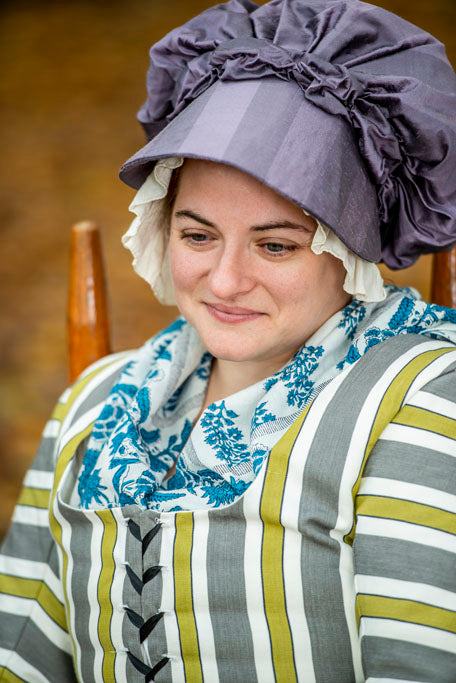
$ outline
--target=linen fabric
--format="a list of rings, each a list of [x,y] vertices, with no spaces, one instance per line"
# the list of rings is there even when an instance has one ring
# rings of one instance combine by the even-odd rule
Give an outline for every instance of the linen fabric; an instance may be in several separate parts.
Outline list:
[[[440,250],[456,243],[456,78],[441,43],[424,31],[379,7],[355,0],[274,0],[259,7],[250,0],[233,0],[211,8],[172,31],[150,49],[151,63],[147,78],[148,97],[138,116],[150,141],[121,167],[120,178],[130,185],[139,189],[158,158],[168,157],[195,157],[230,164],[252,175],[297,204],[330,228],[352,252],[371,262],[382,260],[393,269],[411,265],[420,254]]]
[[[235,502],[216,509],[161,513],[132,506],[100,510],[80,510],[69,502],[97,411],[121,372],[137,355],[136,351],[100,360],[63,396],[45,430],[42,445],[29,473],[0,556],[0,676],[6,680],[47,681],[53,683],[156,680],[164,683],[205,680],[213,682],[316,681],[431,680],[437,683],[451,681],[456,667],[454,537],[456,530],[453,481],[456,434],[455,378],[456,356],[455,345],[430,339],[425,335],[400,335],[379,344],[329,382],[271,452],[251,487]]]
[[[416,298],[412,291],[389,287],[389,297],[381,304],[366,304],[354,301],[331,317],[301,348],[285,366],[272,376],[208,406],[195,424],[203,403],[212,360],[203,345],[195,329],[180,318],[163,332],[146,344],[121,375],[102,408],[88,442],[81,471],[71,499],[72,505],[96,509],[134,504],[141,508],[168,511],[216,508],[235,501],[251,486],[271,449],[326,384],[375,345],[390,337],[409,333],[430,335],[456,343],[456,311],[425,303]],[[173,463],[177,463],[176,473],[165,481],[165,477]]]
[[[166,305],[176,305],[170,266],[168,245],[169,213],[166,197],[172,172],[181,166],[184,160],[178,158],[160,159],[135,196],[129,207],[136,217],[122,238],[122,244],[133,253],[133,269],[148,282],[160,302]],[[384,300],[386,293],[381,275],[376,265],[362,259],[349,251],[334,233],[317,221],[317,229],[310,248],[317,254],[328,252],[343,261],[346,273],[343,289],[359,300],[371,302]]]

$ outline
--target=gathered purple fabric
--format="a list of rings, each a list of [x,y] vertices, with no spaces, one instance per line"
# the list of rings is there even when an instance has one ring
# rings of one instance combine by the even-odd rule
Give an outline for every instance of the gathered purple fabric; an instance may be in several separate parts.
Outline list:
[[[445,55],[444,46],[431,35],[383,9],[355,0],[274,0],[261,7],[248,0],[232,0],[209,9],[171,32],[150,49],[151,65],[147,77],[148,99],[137,114],[150,140],[215,82],[259,79],[272,76],[294,82],[299,86],[306,100],[327,113],[345,119],[356,133],[361,156],[377,192],[383,261],[392,268],[411,266],[420,253],[447,248],[456,242],[456,77]]]

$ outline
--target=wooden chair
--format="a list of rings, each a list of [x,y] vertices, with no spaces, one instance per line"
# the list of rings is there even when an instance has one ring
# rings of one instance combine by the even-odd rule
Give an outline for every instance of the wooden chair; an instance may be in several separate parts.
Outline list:
[[[111,352],[107,298],[100,232],[95,223],[86,220],[73,226],[71,235],[69,291],[68,300],[67,327],[68,353],[70,382],[73,382],[89,364]]]
[[[70,380],[72,381],[91,363],[111,352],[107,299],[99,228],[92,222],[85,221],[73,226],[71,240],[70,275],[68,310],[68,339]],[[434,303],[456,309],[456,246],[452,251],[435,254],[433,258],[431,292],[431,299]]]

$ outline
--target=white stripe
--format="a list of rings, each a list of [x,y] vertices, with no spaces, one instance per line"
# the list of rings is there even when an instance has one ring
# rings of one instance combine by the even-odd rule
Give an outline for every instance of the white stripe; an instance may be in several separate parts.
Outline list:
[[[366,477],[362,479],[358,495],[384,496],[418,503],[430,506],[456,513],[456,496],[433,488],[424,486],[386,478],[374,477]]]
[[[103,663],[104,651],[100,643],[98,633],[98,625],[100,614],[100,606],[98,600],[98,583],[102,566],[101,547],[104,529],[104,525],[101,519],[92,511],[87,516],[92,525],[92,529],[90,549],[90,571],[87,586],[87,597],[89,604],[89,615],[88,628],[90,640],[94,649],[93,680],[99,683],[103,683],[103,674],[102,667]],[[121,600],[121,595],[116,597]]]
[[[418,446],[444,453],[451,456],[456,457],[456,440],[444,436],[436,433],[413,427],[393,423],[389,423],[381,435],[380,439],[391,441],[402,442],[411,445]]]
[[[423,526],[395,520],[370,517],[359,515],[356,530],[357,535],[361,534],[387,537],[433,547],[456,553],[456,536],[439,530]]]
[[[126,359],[130,355],[134,354],[136,350],[128,350],[124,351],[110,354],[107,356],[105,356],[89,365],[79,376],[78,379],[81,379],[85,377],[95,371],[100,367],[103,367],[106,363],[110,363],[119,359]]]
[[[32,469],[30,469],[25,476],[23,485],[26,487],[41,488],[41,489],[52,490],[54,478],[54,473]]]
[[[24,617],[31,620],[48,640],[55,646],[71,655],[72,653],[72,647],[71,640],[67,632],[60,627],[46,612],[37,601],[26,598],[3,594],[2,595],[1,612]]]
[[[430,605],[444,609],[456,611],[456,594],[451,591],[427,584],[415,582],[368,575],[355,575],[355,584],[356,592],[365,594],[381,596],[414,601]]]
[[[61,436],[58,442],[58,449],[57,458],[59,456],[67,444],[76,436],[82,432],[98,418],[104,405],[104,401],[101,402],[93,407],[82,415],[66,430],[62,429]]]
[[[50,419],[46,424],[43,433],[43,437],[48,438],[55,438],[58,434],[60,428],[61,422],[57,419]]]
[[[44,581],[53,594],[63,603],[64,600],[63,591],[59,578],[53,573],[48,564],[41,562],[28,560],[10,556],[2,555],[0,557],[0,572],[21,578],[25,578]]]
[[[315,401],[306,418],[305,427],[298,436],[291,451],[287,476],[285,483],[281,517],[281,521],[285,529],[283,561],[284,582],[287,611],[293,642],[293,649],[298,679],[304,683],[314,683],[315,675],[312,658],[312,650],[304,603],[303,586],[304,578],[301,571],[301,558],[302,536],[299,532],[299,515],[303,475],[310,447],[321,417],[342,381],[340,374],[328,384]],[[351,591],[353,601],[353,591]]]
[[[49,683],[48,679],[19,655],[15,652],[12,652],[3,648],[0,648],[0,665],[9,669],[17,676],[30,683]]]
[[[97,373],[80,392],[73,401],[69,410],[62,423],[61,432],[62,437],[64,436],[75,415],[78,411],[80,407],[100,384],[106,379],[116,374],[120,368],[124,366],[126,360],[123,356],[122,359],[108,365]],[[90,421],[84,420],[84,416],[78,419],[78,423],[90,424]],[[59,441],[59,452],[70,439],[65,438],[64,445],[60,445],[60,438]],[[104,401],[99,404],[97,418],[102,408]],[[73,437],[76,432],[71,429]],[[83,431],[82,428],[78,430]]]
[[[422,370],[412,383],[406,395],[403,404],[408,403],[409,397],[414,395],[433,379],[441,374],[450,365],[456,361],[456,351],[445,353],[434,360]],[[431,350],[443,348],[454,348],[454,344],[449,342],[445,343],[439,341],[435,341],[432,343],[419,345],[420,351],[426,351],[428,346],[431,346]]]
[[[48,510],[30,506],[25,506],[17,504],[14,510],[12,518],[12,522],[23,524],[30,526],[32,525],[42,527],[49,527],[48,518]]]
[[[166,636],[167,646],[167,652],[162,655],[170,657],[171,669],[171,678],[174,683],[185,683],[185,675],[183,662],[180,645],[179,630],[175,608],[174,585],[174,571],[173,567],[174,555],[174,542],[176,533],[175,528],[175,515],[168,513],[162,513],[158,521],[162,524],[161,535],[161,545],[160,560],[162,583],[162,602],[159,610],[164,613],[163,618]]]
[[[362,617],[360,624],[360,638],[367,636],[399,640],[399,641],[415,643],[426,647],[430,647],[449,652],[453,655],[456,651],[456,635],[444,630],[413,623],[403,622],[391,619],[383,619],[367,617]]]
[[[263,466],[249,489],[248,494],[243,499],[243,510],[246,521],[246,527],[244,549],[244,567],[247,609],[251,630],[257,679],[263,683],[274,683],[275,679],[270,642],[270,636],[265,612],[262,580],[261,561],[263,530],[263,524],[259,514],[259,502],[264,483],[266,467]]]
[[[75,608],[71,586],[73,571],[73,557],[70,548],[72,531],[71,526],[62,515],[59,509],[58,502],[58,493],[54,498],[52,512],[56,522],[61,528],[61,539],[62,549],[56,542],[59,560],[59,572],[62,579],[62,584],[66,583],[67,588],[66,601],[67,608],[66,613],[68,630],[71,635],[73,643],[73,661],[77,676],[80,678],[81,650],[80,644],[76,636],[75,621]],[[65,552],[67,559],[67,570],[65,576],[63,570],[63,552]]]
[[[219,679],[213,631],[209,606],[207,578],[207,542],[209,530],[209,519],[207,510],[199,510],[194,512],[194,529],[191,561],[192,573],[192,594],[196,626],[198,634],[198,640],[203,676],[203,680],[212,683],[218,683]]]
[[[125,581],[126,571],[124,562],[126,558],[127,523],[120,508],[112,508],[111,511],[117,523],[117,537],[113,552],[113,556],[115,567],[111,588],[111,592],[112,600],[122,600],[124,581]],[[115,681],[121,683],[127,683],[126,667],[127,661],[127,657],[126,653],[121,651],[126,645],[123,640],[122,633],[124,614],[115,609],[114,603],[111,624],[111,638],[114,648],[117,652],[115,660]]]
[[[62,393],[58,400],[58,403],[63,405],[66,404],[71,393],[72,387],[70,386],[65,389]]]
[[[434,412],[445,417],[456,420],[456,403],[452,401],[425,391],[420,391],[411,397],[407,404],[415,407],[422,408],[429,411]]]

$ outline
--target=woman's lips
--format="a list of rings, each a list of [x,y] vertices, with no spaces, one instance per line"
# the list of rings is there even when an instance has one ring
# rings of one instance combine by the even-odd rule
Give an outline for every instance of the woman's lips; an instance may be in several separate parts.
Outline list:
[[[257,312],[252,310],[239,307],[231,307],[220,304],[210,304],[205,301],[205,305],[209,313],[218,321],[230,323],[239,323],[253,320],[263,315],[263,313]]]

